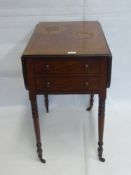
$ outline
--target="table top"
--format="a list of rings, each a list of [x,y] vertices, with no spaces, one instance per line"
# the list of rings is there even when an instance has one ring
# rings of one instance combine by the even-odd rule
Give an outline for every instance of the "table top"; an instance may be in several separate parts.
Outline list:
[[[90,55],[111,56],[111,54],[107,43],[101,26],[99,22],[95,21],[78,21],[76,22],[40,22],[36,27],[28,44],[23,53],[23,56],[30,56],[61,55]]]

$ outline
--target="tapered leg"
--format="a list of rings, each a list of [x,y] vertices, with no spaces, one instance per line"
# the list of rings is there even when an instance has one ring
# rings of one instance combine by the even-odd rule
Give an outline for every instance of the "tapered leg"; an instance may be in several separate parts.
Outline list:
[[[98,149],[98,156],[100,161],[105,162],[105,160],[102,156],[103,150],[103,138],[104,126],[105,112],[105,98],[101,98],[99,95],[99,105],[98,120],[98,130],[99,134]]]
[[[34,95],[30,96],[31,103],[32,113],[32,114],[34,125],[36,139],[36,143],[38,156],[41,162],[45,163],[46,162],[42,157],[42,147],[40,135],[40,127],[39,120],[38,111],[37,104],[36,95]]]
[[[94,100],[94,94],[90,94],[90,104],[88,108],[86,109],[89,111],[92,109]]]
[[[47,113],[49,112],[49,106],[48,108],[49,104],[48,96],[49,95],[45,94],[45,105]]]

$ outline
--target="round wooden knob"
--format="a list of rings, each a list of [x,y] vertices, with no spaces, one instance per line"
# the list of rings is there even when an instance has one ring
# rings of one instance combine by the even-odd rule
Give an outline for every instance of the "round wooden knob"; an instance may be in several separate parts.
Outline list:
[[[89,84],[86,80],[85,85],[87,88]]]
[[[50,65],[48,64],[46,64],[45,67],[47,69],[49,69]]]
[[[89,66],[88,64],[85,64],[85,69],[87,70]]]
[[[50,87],[50,82],[47,82],[46,85],[48,87]]]

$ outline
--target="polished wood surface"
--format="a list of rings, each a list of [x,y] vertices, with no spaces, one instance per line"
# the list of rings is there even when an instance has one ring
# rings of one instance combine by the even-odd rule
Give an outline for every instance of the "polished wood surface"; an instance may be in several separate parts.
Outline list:
[[[51,74],[59,74],[59,72],[67,74],[75,73],[84,74],[94,74],[98,73],[100,69],[100,65],[98,59],[93,58],[91,59],[93,60],[89,59],[84,60],[82,57],[81,60],[81,61],[74,59],[68,58],[71,60],[67,61],[63,60],[58,60],[58,59],[54,61],[53,59],[46,60],[46,61],[42,59],[38,59],[33,62],[34,66],[34,71],[36,74],[45,75],[45,73]]]
[[[45,96],[45,104],[47,112],[49,112],[49,103],[48,94],[90,94],[90,104],[87,110],[89,111],[93,106],[93,99],[95,94],[98,94],[99,98],[98,127],[98,156],[100,161],[106,160],[102,157],[103,147],[104,118],[105,114],[105,102],[107,93],[107,89],[110,85],[111,77],[111,69],[112,57],[100,24],[96,22],[42,22],[38,24],[21,58],[22,60],[22,64],[24,80],[26,89],[29,91],[29,97],[31,101],[32,113],[34,124],[36,139],[37,150],[39,159],[43,162],[46,162],[42,157],[42,148],[40,136],[40,131],[39,120],[36,97],[39,93]]]
[[[69,52],[75,52],[76,55],[101,55],[109,56],[110,52],[103,33],[102,30],[101,26],[99,22],[89,21],[91,22],[82,21],[84,22],[79,21],[81,22],[42,22],[37,25],[35,30],[23,54],[24,55],[65,55],[72,54]]]
[[[86,93],[90,91],[98,91],[99,87],[99,79],[96,77],[89,77],[79,76],[75,77],[63,76],[62,77],[58,76],[59,77],[50,77],[36,78],[35,81],[36,90],[39,91],[43,92],[43,93],[47,92],[48,94],[51,93],[51,94],[56,92],[57,93],[81,93],[85,92]]]

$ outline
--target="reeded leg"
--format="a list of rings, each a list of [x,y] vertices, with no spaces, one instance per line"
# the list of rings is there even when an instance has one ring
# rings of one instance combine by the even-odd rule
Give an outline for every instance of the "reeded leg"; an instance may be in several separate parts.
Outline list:
[[[45,105],[47,113],[49,112],[49,106],[48,108],[49,104],[48,96],[49,95],[45,94]]]
[[[94,100],[94,94],[90,94],[90,104],[88,108],[86,109],[89,111],[92,109]]]
[[[98,120],[98,130],[99,134],[98,149],[98,156],[100,161],[105,162],[105,160],[102,156],[103,150],[103,139],[104,125],[105,111],[105,98],[101,98],[99,95],[99,105]]]
[[[38,156],[41,162],[43,163],[47,162],[42,158],[42,147],[40,135],[40,129],[39,120],[38,111],[37,104],[36,95],[30,95],[31,105],[32,110],[32,114],[34,125],[36,139],[36,143]]]

